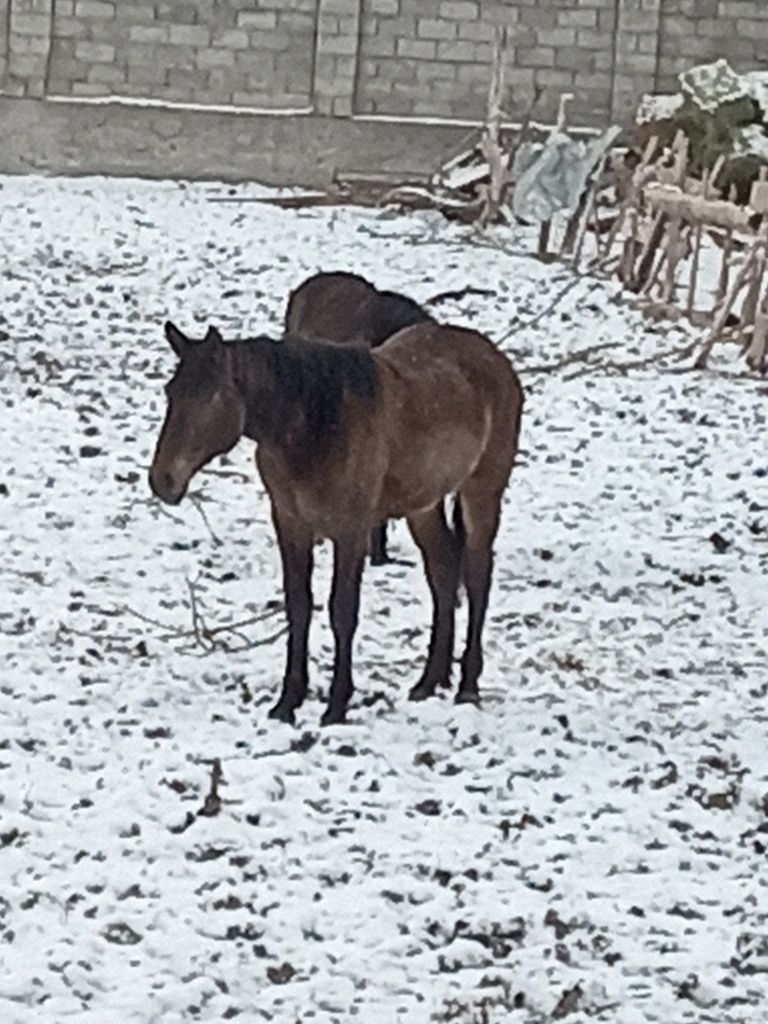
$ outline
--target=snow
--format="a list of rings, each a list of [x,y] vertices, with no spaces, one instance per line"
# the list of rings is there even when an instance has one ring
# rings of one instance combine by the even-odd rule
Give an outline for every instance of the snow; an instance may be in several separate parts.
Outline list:
[[[0,475],[0,1019],[7,1024],[113,1021],[130,1024],[220,1020],[413,1024],[431,1021],[543,1022],[567,1014],[573,1021],[762,1021],[768,989],[765,856],[768,816],[766,748],[766,387],[725,349],[710,373],[694,374],[672,356],[692,340],[679,326],[645,324],[614,287],[523,256],[525,241],[500,228],[488,241],[438,217],[326,207],[294,211],[222,197],[265,198],[266,189],[116,180],[0,178],[4,266],[0,310],[0,423],[4,456]],[[289,289],[318,268],[354,269],[421,299],[477,284],[495,293],[439,306],[442,317],[483,329],[512,355],[528,390],[521,456],[506,497],[486,639],[483,708],[454,707],[448,696],[416,707],[404,699],[425,652],[429,608],[423,574],[416,564],[367,571],[356,651],[357,689],[348,727],[317,729],[333,648],[324,610],[317,612],[312,633],[312,687],[295,730],[266,720],[282,673],[282,640],[263,643],[281,629],[279,564],[267,504],[246,443],[199,475],[192,500],[169,512],[150,498],[145,475],[164,409],[162,386],[173,364],[161,327],[169,316],[190,333],[212,320],[228,338],[278,329]],[[213,651],[194,641],[189,582],[205,629],[256,619],[216,635]],[[222,762],[221,813],[202,817],[214,757]],[[317,551],[316,603],[328,597],[329,553]],[[406,530],[398,525],[391,538],[396,555],[416,561]]]
[[[738,156],[753,156],[768,163],[768,136],[763,125],[757,124],[749,124],[740,129],[736,136],[734,144],[734,153]]]
[[[639,106],[635,119],[637,124],[641,124],[674,118],[686,100],[682,93],[676,94],[644,94]]]
[[[702,110],[715,111],[720,105],[740,99],[747,95],[747,86],[744,78],[734,71],[725,59],[720,59],[715,62],[694,67],[682,72],[678,76],[683,92],[689,95]]]

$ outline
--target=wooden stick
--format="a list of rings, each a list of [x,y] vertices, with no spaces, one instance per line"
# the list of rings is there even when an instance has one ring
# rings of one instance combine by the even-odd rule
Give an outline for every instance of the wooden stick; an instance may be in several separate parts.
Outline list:
[[[607,238],[605,246],[605,259],[610,258],[612,249],[623,227],[630,208],[636,199],[643,173],[652,160],[658,146],[658,137],[653,135],[646,145],[640,161],[633,174],[632,179],[626,195],[620,206],[618,215]]]
[[[543,221],[540,228],[537,254],[540,259],[547,260],[549,243],[551,232],[551,220]]]
[[[682,257],[683,246],[682,223],[679,217],[670,221],[667,239],[667,254],[665,282],[662,291],[662,301],[667,304],[671,304],[674,298],[676,279],[676,271]]]
[[[583,217],[580,221],[573,248],[573,266],[577,269],[590,219],[596,219],[596,211],[597,195],[604,172],[608,157],[606,152],[599,163],[588,188],[586,208]],[[595,231],[596,243],[599,249],[599,233]]]
[[[508,163],[509,156],[504,153],[501,143],[501,129],[503,117],[503,105],[505,90],[505,68],[507,48],[507,28],[496,30],[494,44],[488,100],[486,123],[480,145],[481,150],[489,166],[489,181],[485,191],[483,207],[479,218],[481,227],[495,221],[498,215],[507,181]]]
[[[661,249],[657,263],[649,270],[647,279],[644,284],[641,293],[642,297],[649,297],[653,289],[659,278],[668,258],[668,253],[666,249]]]
[[[689,282],[689,290],[686,311],[687,320],[692,321],[695,307],[695,298],[697,289],[703,233],[703,223],[698,223],[695,228],[692,261]],[[721,156],[717,160],[711,171],[706,171],[703,176],[702,183],[702,193],[705,200],[708,198],[710,186],[715,182],[721,171],[725,158]]]
[[[763,241],[763,245],[759,248],[755,261],[755,271],[743,303],[741,313],[741,328],[748,331],[754,328],[766,267],[766,247],[768,243],[768,223],[764,219],[760,228],[759,234]]]
[[[700,259],[703,235],[703,225],[697,225],[694,233],[693,252],[689,281],[688,297],[686,307],[686,316],[690,321],[693,316],[700,264]]]
[[[715,316],[719,307],[724,301],[728,289],[730,277],[730,265],[733,252],[734,232],[733,228],[729,228],[724,232],[723,245],[723,254],[716,296],[715,306],[713,312],[713,317]],[[729,201],[735,201],[736,195],[736,190],[733,184],[729,191]]]
[[[634,290],[638,292],[642,291],[647,282],[656,257],[657,251],[662,241],[666,227],[667,218],[666,214],[659,212],[655,217],[649,236],[638,260],[632,283]]]
[[[720,335],[725,325],[738,296],[749,281],[758,248],[764,244],[762,237],[754,242],[748,251],[743,265],[736,279],[732,288],[719,309],[715,313],[711,329],[694,364],[694,368],[699,369],[706,368],[709,356],[715,343]]]

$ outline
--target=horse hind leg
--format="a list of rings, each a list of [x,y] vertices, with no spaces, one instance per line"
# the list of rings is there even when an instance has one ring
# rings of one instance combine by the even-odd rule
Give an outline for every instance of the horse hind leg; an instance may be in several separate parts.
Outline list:
[[[410,700],[423,700],[433,695],[438,686],[449,684],[454,642],[454,621],[456,596],[459,574],[460,544],[456,535],[447,524],[443,502],[430,509],[408,517],[408,526],[415,541],[421,552],[433,601],[433,616],[427,660],[421,678],[409,692]]]
[[[486,490],[469,481],[459,496],[459,507],[457,511],[462,523],[463,541],[461,555],[461,572],[468,599],[468,622],[465,648],[461,660],[461,672],[459,686],[455,699],[456,703],[480,703],[478,681],[483,669],[482,634],[487,611],[493,568],[493,545],[498,530],[502,492]]]
[[[387,549],[387,523],[386,520],[372,530],[370,536],[370,564],[373,566],[380,566],[388,564],[389,560]]]
[[[358,621],[361,583],[366,547],[366,536],[359,538],[353,536],[345,540],[334,542],[334,566],[329,609],[335,644],[334,666],[327,707],[321,719],[322,726],[345,723],[347,706],[353,691],[352,662],[352,645]]]

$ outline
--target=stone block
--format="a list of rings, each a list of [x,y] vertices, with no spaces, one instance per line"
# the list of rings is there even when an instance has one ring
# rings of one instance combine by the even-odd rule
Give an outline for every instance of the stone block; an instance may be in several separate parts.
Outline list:
[[[765,17],[766,11],[764,0],[722,0],[719,4],[718,13],[723,18],[729,17],[742,18],[756,18]]]
[[[43,57],[47,56],[49,49],[49,40],[41,36],[30,36],[11,33],[9,40],[9,52],[15,55],[22,55]]]
[[[768,40],[768,4],[760,19],[738,19],[736,25],[736,31],[738,36],[745,42],[765,41]],[[764,60],[764,53],[761,55]]]
[[[71,96],[92,97],[109,95],[109,91],[103,83],[95,82],[73,82],[72,87]]]
[[[222,29],[220,30],[214,30],[210,38],[210,44],[215,47],[222,47],[235,50],[244,50],[249,48],[250,44],[250,38],[247,32],[242,29]]]
[[[191,0],[161,0],[156,5],[156,16],[159,21],[176,24],[194,24],[198,16],[197,5]]]
[[[598,11],[594,8],[584,7],[586,8],[566,9],[557,11],[557,25],[561,27],[586,28],[591,28],[596,26],[598,22]]]
[[[438,40],[444,40],[456,38],[459,27],[458,22],[435,18],[419,18],[417,22],[417,33],[419,38]]]
[[[556,47],[554,66],[566,70],[591,72],[595,70],[595,51],[587,50],[577,46]]]
[[[251,30],[249,34],[251,49],[259,51],[272,51],[277,52],[290,49],[291,45],[290,37],[286,33],[275,31],[272,32],[264,30]]]
[[[493,42],[496,34],[496,26],[487,22],[481,21],[473,22],[461,22],[457,23],[458,35],[459,39],[475,42]]]
[[[393,56],[395,52],[396,42],[396,37],[390,36],[373,36],[363,40],[362,53],[371,57],[382,57]]]
[[[110,44],[87,41],[77,41],[75,45],[75,54],[76,58],[84,62],[103,63],[109,63],[114,61],[115,57],[115,46]]]
[[[604,32],[597,29],[587,28],[577,30],[575,43],[580,47],[591,50],[602,50],[606,51],[611,49],[612,42],[609,36]]]
[[[538,32],[538,42],[542,45],[558,47],[565,46],[572,46],[576,45],[577,39],[577,31],[573,28],[561,28],[543,29]]]
[[[324,53],[331,54],[348,55],[357,53],[358,45],[358,39],[354,36],[320,36],[318,42],[318,50]]]
[[[566,91],[574,84],[575,72],[556,68],[537,68],[534,72],[535,80],[536,84],[546,88],[555,88]]]
[[[208,70],[196,70],[175,68],[171,67],[166,73],[166,79],[169,85],[176,89],[185,90],[190,92],[195,89],[208,88],[209,76]]]
[[[80,18],[97,18],[114,19],[116,11],[115,3],[104,0],[76,0],[75,7],[75,15]]]
[[[169,25],[164,25],[155,24],[151,25],[136,25],[131,27],[129,31],[129,38],[131,42],[140,43],[159,43],[166,42],[169,38]]]
[[[414,40],[406,38],[397,39],[396,51],[397,55],[413,59],[417,59],[430,60],[436,58],[437,48],[437,43],[432,40],[428,40],[424,39]]]
[[[294,35],[314,35],[315,29],[315,19],[307,16],[305,13],[297,11],[278,11],[278,26]],[[333,16],[337,24],[337,31],[341,34],[357,32],[357,20],[349,17]]]
[[[268,29],[272,29],[277,27],[277,14],[274,10],[254,11],[241,11],[237,13],[236,20],[238,27],[263,30]]]
[[[127,80],[127,68],[114,64],[95,64],[88,67],[87,77],[88,81],[97,82],[105,84],[124,84]]]
[[[541,5],[533,7],[525,7],[520,10],[519,21],[520,25],[541,29],[555,30],[557,23],[557,11],[554,7]]]
[[[554,67],[556,62],[555,59],[555,51],[554,47],[536,46],[530,47],[518,48],[516,51],[516,62],[517,66],[525,68]]]
[[[217,48],[207,48],[197,50],[195,57],[195,66],[200,69],[209,69],[225,67],[233,67],[235,64],[235,56],[233,52],[229,50]]]
[[[168,36],[169,42],[175,45],[181,45],[207,47],[211,44],[211,34],[209,28],[203,25],[172,24],[168,26]]]
[[[132,25],[153,23],[156,19],[157,10],[152,3],[136,3],[132,1],[129,3],[121,2],[116,5],[115,12],[115,20],[126,22]]]
[[[27,13],[16,13],[13,6],[10,9],[10,34],[27,35],[37,35],[46,36],[49,34],[50,22],[49,14]]]
[[[437,59],[461,62],[486,61],[490,59],[492,50],[491,45],[486,43],[477,43],[467,40],[456,40],[454,41],[441,41],[437,43]]]
[[[439,7],[439,13],[441,18],[460,21],[466,21],[477,20],[480,15],[480,4],[471,0],[441,0]]]

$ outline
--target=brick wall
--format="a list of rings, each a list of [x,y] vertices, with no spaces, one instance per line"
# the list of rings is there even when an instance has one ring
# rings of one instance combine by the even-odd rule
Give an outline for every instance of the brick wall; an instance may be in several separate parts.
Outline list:
[[[47,89],[54,94],[75,96],[112,94],[204,103],[298,108],[311,106],[316,0],[273,1],[256,5],[245,0],[136,0],[55,0]]]
[[[511,53],[506,77],[511,89],[510,115],[520,115],[529,107],[537,87],[543,90],[536,114],[544,118],[553,118],[561,91],[574,91],[578,96],[572,111],[576,118],[590,122],[603,121],[610,116],[612,88],[613,42],[616,24],[616,0],[584,0],[578,4],[555,0],[505,2],[494,0],[362,0],[360,89],[357,98],[358,110],[371,113],[471,117],[483,116],[488,92],[488,68],[496,26],[508,26]]]
[[[693,65],[709,60],[714,56],[726,58],[736,70],[768,69],[768,0],[662,0],[662,8],[658,57],[657,79],[661,89],[670,90],[675,88],[677,74]]]
[[[519,118],[528,108],[536,90],[543,90],[535,113],[541,120],[553,119],[561,92],[575,92],[571,120],[591,125],[629,117],[643,91],[676,88],[676,72],[695,63],[727,56],[737,68],[768,67],[768,0],[129,0],[0,0],[0,93],[13,97],[112,95],[227,106],[310,110],[323,115],[399,115],[478,119],[485,109],[492,42],[497,25],[507,26],[510,40],[508,115]]]

